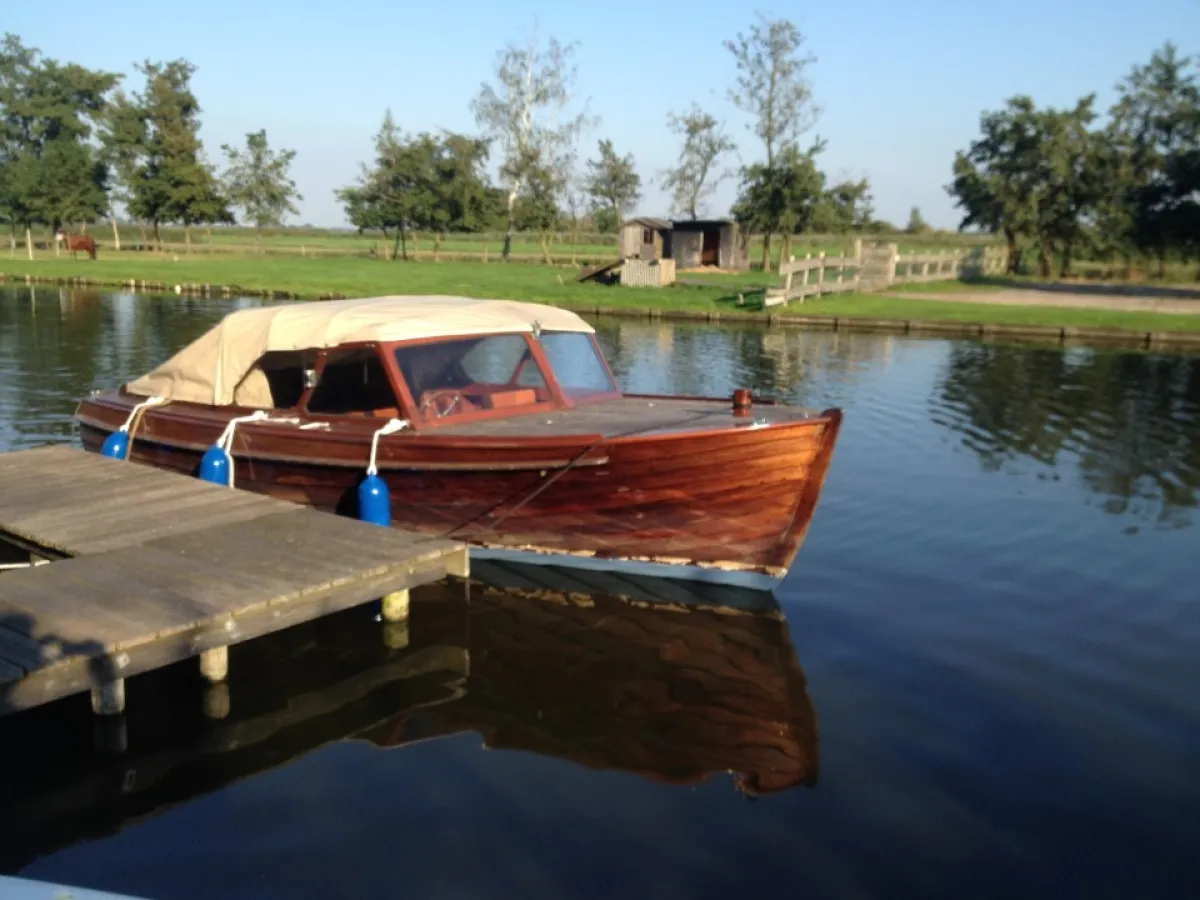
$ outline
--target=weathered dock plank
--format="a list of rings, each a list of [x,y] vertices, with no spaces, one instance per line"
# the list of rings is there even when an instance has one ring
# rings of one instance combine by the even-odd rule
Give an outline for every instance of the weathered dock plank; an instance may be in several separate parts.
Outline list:
[[[463,543],[378,527],[287,502],[57,445],[0,455],[0,537],[57,558],[49,564],[0,574],[0,716],[86,690],[96,692],[142,672],[207,652],[210,670],[224,672],[223,647],[455,574],[467,575],[467,548]]]

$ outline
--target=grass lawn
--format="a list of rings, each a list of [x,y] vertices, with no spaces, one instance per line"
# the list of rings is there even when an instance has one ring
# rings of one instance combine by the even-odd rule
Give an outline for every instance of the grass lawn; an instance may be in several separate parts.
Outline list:
[[[746,293],[747,306],[736,306],[737,292],[759,281],[753,273],[701,276],[705,286],[676,286],[668,289],[632,288],[575,283],[575,268],[513,263],[443,262],[394,262],[348,257],[310,258],[180,256],[178,260],[145,254],[109,254],[96,261],[63,259],[0,260],[0,272],[19,278],[27,274],[50,278],[84,277],[97,282],[118,283],[132,279],[178,284],[234,285],[249,290],[284,291],[312,298],[331,293],[352,296],[395,294],[441,294],[524,300],[578,308],[600,307],[766,313],[760,309],[761,295]],[[1200,315],[1173,315],[1161,313],[955,303],[951,300],[913,300],[883,293],[834,295],[773,308],[769,312],[808,315],[950,320],[986,323],[1119,328],[1143,331],[1200,330]],[[920,284],[920,292],[979,291],[980,286],[950,282]]]

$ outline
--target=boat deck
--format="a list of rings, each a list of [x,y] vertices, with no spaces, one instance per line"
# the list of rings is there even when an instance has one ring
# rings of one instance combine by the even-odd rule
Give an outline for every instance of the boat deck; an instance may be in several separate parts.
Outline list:
[[[549,437],[582,434],[601,434],[608,437],[678,433],[701,430],[734,430],[758,423],[781,424],[803,421],[819,415],[815,410],[796,407],[755,404],[746,416],[734,416],[730,400],[681,399],[666,397],[627,396],[549,413],[517,415],[507,418],[441,426],[435,430],[438,435],[496,437]]]

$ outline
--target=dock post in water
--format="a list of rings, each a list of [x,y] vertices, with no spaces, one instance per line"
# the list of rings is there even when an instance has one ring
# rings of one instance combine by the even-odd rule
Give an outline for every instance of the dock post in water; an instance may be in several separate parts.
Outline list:
[[[93,712],[102,716],[119,715],[125,711],[125,686],[124,679],[117,679],[91,688],[91,701]]]
[[[384,621],[395,622],[406,620],[409,614],[410,596],[408,588],[385,595],[382,599],[382,614]]]
[[[200,653],[200,671],[204,678],[211,683],[223,682],[226,678],[228,673],[228,646],[220,646]]]

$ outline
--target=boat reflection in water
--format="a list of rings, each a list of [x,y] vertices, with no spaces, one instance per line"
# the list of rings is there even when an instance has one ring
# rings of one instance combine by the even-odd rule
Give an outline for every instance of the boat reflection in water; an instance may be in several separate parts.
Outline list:
[[[15,873],[39,856],[99,837],[339,740],[362,739],[394,752],[419,741],[475,731],[490,748],[521,749],[592,768],[625,771],[668,784],[690,784],[730,772],[737,789],[755,796],[816,783],[818,752],[817,721],[782,612],[771,593],[533,566],[475,562],[469,587],[454,581],[414,590],[408,622],[380,624],[370,606],[310,622],[232,649],[229,682],[204,691],[193,661],[129,680],[129,710],[116,736],[91,729],[113,724],[90,716],[85,697],[69,699],[0,720],[0,742],[24,757],[15,762],[23,777],[0,784],[0,872]]]

